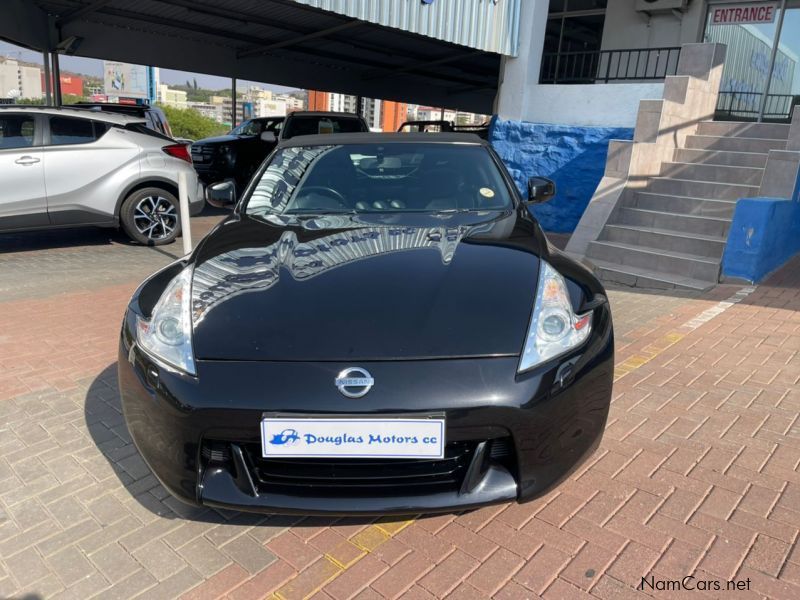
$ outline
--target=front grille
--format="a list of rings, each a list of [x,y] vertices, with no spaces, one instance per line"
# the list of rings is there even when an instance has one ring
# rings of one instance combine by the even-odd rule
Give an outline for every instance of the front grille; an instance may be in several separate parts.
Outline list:
[[[254,486],[259,493],[268,494],[338,496],[418,495],[460,491],[480,440],[450,442],[446,446],[444,459],[326,458],[262,458],[259,443],[238,443],[244,463]],[[205,465],[214,464],[232,469],[235,477],[243,476],[237,470],[230,443],[206,439],[202,444],[201,455]],[[490,462],[506,467],[516,476],[516,455],[511,436],[490,440],[486,453]]]
[[[198,163],[204,163],[211,162],[215,153],[215,148],[210,146],[196,145],[192,145],[191,150],[191,154],[193,162]]]
[[[315,490],[322,492],[346,489],[350,493],[362,493],[372,495],[383,493],[397,493],[398,489],[424,491],[428,493],[456,489],[460,487],[476,446],[476,442],[454,442],[447,444],[444,459],[365,459],[311,458],[263,459],[258,445],[247,445],[243,447],[248,457],[256,483],[262,491],[283,491],[289,494]]]

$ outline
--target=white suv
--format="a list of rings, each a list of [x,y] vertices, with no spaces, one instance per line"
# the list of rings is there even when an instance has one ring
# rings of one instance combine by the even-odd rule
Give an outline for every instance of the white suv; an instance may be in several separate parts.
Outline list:
[[[0,109],[0,232],[88,225],[122,228],[135,241],[152,246],[172,242],[180,231],[178,192],[178,172],[186,172],[191,214],[198,214],[204,206],[203,191],[192,165],[188,146],[146,128],[144,120],[119,114],[64,108],[31,107],[11,105]]]

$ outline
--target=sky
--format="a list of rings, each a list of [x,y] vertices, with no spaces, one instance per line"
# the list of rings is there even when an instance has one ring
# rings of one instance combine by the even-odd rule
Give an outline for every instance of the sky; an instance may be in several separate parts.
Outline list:
[[[163,68],[159,70],[161,83],[177,85],[196,78],[199,87],[213,90],[229,88],[231,84],[230,79],[212,75],[191,73]],[[103,60],[71,56],[60,56],[60,70],[100,77],[103,75]],[[0,40],[0,55],[40,64],[44,63],[41,54]],[[272,84],[265,82],[249,82],[240,80],[237,86],[240,90],[253,84],[275,91],[282,92],[297,89]]]

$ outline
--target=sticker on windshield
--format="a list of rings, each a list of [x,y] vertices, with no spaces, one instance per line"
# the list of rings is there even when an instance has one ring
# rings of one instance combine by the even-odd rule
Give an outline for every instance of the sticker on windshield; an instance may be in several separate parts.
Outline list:
[[[482,196],[486,198],[492,198],[495,196],[495,192],[491,189],[487,187],[481,187],[479,191]]]
[[[318,123],[318,134],[330,134],[334,133],[334,129],[333,122],[327,119],[321,119]]]

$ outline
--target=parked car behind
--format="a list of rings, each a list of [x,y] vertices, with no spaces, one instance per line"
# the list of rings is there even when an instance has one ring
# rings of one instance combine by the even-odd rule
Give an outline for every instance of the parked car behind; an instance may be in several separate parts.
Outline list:
[[[457,125],[453,121],[441,120],[421,120],[417,121],[406,121],[399,127],[397,131],[403,133],[469,133],[477,135],[483,139],[488,139],[488,123],[477,125]]]
[[[269,117],[246,120],[227,134],[203,139],[193,142],[191,151],[194,167],[201,181],[207,185],[224,180],[233,180],[239,189],[243,189],[250,177],[257,167],[275,146],[275,142],[266,142],[261,139],[261,133],[272,132],[277,136],[285,117]]]
[[[144,120],[146,127],[171,138],[174,137],[167,118],[164,112],[161,108],[149,105],[108,103],[94,102],[79,102],[69,106],[90,110],[117,113],[139,118]]]
[[[238,193],[243,191],[256,169],[276,146],[278,141],[302,135],[325,133],[349,133],[370,131],[367,124],[359,115],[348,113],[297,111],[286,117],[266,117],[247,120],[235,128],[227,135],[203,139],[192,144],[191,148],[193,163],[201,181],[207,185],[220,181],[233,180]]]
[[[192,166],[188,147],[148,128],[141,119],[108,112],[12,105],[0,108],[0,179],[3,183],[3,193],[0,197],[0,232],[88,225],[121,228],[135,241],[152,246],[172,242],[180,231],[178,196],[178,172],[184,172],[187,176],[191,214],[198,214],[204,206],[204,194]]]

